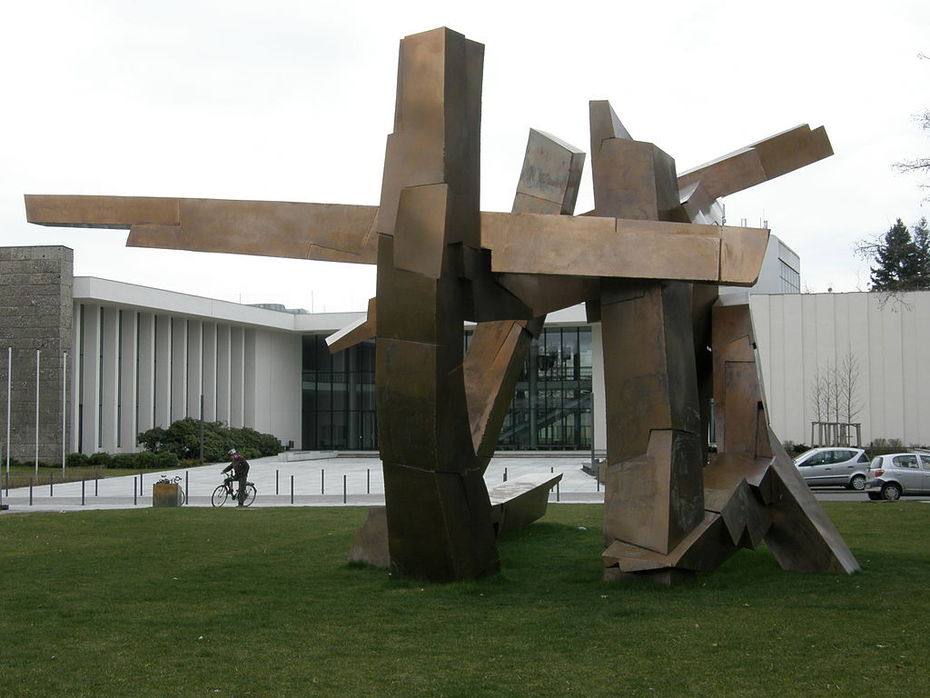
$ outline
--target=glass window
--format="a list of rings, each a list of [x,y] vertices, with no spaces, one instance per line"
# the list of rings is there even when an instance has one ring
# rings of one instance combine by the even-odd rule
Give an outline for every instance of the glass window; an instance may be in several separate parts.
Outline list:
[[[893,463],[900,468],[916,468],[918,467],[916,455],[906,454],[908,455],[901,455],[893,457]]]
[[[498,447],[503,449],[526,450],[544,449],[577,450],[590,448],[592,431],[591,420],[591,381],[593,353],[590,327],[586,327],[545,328],[533,341],[517,382],[514,395],[500,433]],[[303,449],[377,449],[377,440],[375,371],[376,354],[374,341],[367,341],[331,356],[322,336],[306,335],[303,339],[302,409]],[[468,345],[473,331],[465,331],[464,345]]]

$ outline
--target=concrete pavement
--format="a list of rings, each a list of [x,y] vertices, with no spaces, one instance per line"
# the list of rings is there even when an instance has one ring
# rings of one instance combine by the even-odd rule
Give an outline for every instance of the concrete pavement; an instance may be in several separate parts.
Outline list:
[[[257,495],[253,507],[286,506],[371,506],[385,503],[380,459],[376,455],[296,454],[292,452],[251,460],[249,480],[256,485]],[[152,506],[152,486],[163,474],[172,479],[178,475],[188,498],[188,506],[210,507],[212,493],[225,477],[220,472],[226,464],[213,464],[189,469],[147,473],[141,476],[141,490],[138,476],[121,476],[91,480],[34,487],[31,494],[28,487],[3,491],[3,503],[10,506],[3,514],[45,511],[75,511],[93,509],[120,509]],[[550,494],[550,502],[603,502],[603,487],[581,469],[582,464],[590,462],[590,454],[520,454],[494,457],[484,477],[490,488],[508,479],[532,474],[561,473],[563,477],[559,487]]]

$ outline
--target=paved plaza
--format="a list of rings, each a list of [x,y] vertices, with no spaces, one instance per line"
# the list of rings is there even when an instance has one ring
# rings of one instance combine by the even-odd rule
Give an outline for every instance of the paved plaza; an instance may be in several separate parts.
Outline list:
[[[258,494],[252,507],[287,506],[365,506],[384,504],[384,494],[381,464],[377,455],[341,456],[334,454],[308,454],[283,453],[276,456],[251,460],[249,480],[255,484]],[[211,494],[224,478],[220,471],[226,464],[213,464],[194,468],[150,473],[139,476],[126,476],[33,487],[31,495],[29,487],[3,491],[3,503],[11,507],[3,514],[34,511],[74,511],[90,509],[119,509],[152,506],[152,487],[162,474],[172,478],[180,475],[180,483],[187,493],[189,506],[211,507]],[[550,502],[603,502],[603,488],[596,479],[582,470],[582,465],[590,462],[590,454],[579,453],[570,455],[526,454],[497,456],[493,459],[485,475],[489,488],[507,480],[529,475],[562,473],[562,480],[550,495]]]

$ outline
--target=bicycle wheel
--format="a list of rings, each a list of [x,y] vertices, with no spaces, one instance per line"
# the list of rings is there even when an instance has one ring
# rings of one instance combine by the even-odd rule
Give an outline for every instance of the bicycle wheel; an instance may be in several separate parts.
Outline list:
[[[228,496],[227,488],[223,485],[218,485],[214,491],[211,500],[212,506],[216,507],[223,506]]]
[[[186,493],[183,488],[179,484],[178,489],[178,495],[177,502],[179,506],[181,506],[187,503],[187,497]]]
[[[246,487],[246,495],[242,505],[248,507],[254,502],[257,492],[255,487],[252,483],[248,483]]]

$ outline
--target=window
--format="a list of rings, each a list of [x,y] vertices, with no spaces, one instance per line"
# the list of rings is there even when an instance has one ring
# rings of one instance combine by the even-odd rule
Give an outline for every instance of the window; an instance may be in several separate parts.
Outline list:
[[[920,455],[920,459],[921,465],[924,470],[930,470],[930,456],[926,455]]]
[[[781,293],[800,293],[800,277],[799,272],[794,269],[781,259],[778,259],[779,267],[780,289]]]
[[[908,454],[906,455],[901,455],[893,457],[893,463],[900,468],[918,468],[917,456]]]
[[[498,448],[515,450],[540,449],[579,450],[590,448],[592,433],[591,394],[592,357],[591,330],[587,327],[545,328],[532,344],[516,384],[515,392],[500,432]],[[302,448],[307,449],[351,449],[374,450],[378,448],[376,417],[375,372],[375,343],[368,341],[331,356],[323,336],[303,336],[302,393]],[[464,341],[467,348],[472,332],[466,330]]]

